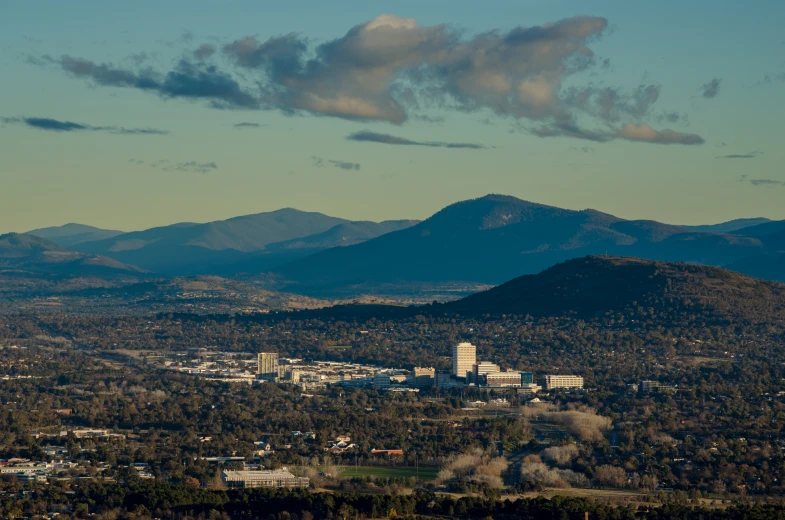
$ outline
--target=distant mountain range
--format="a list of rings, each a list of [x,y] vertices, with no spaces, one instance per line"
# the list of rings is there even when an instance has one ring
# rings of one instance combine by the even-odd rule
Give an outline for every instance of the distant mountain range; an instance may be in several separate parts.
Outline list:
[[[345,298],[361,294],[414,295],[420,298],[433,294],[466,294],[483,286],[494,285],[524,274],[536,273],[569,259],[595,255],[609,255],[722,266],[767,279],[785,280],[785,222],[765,219],[742,219],[707,226],[679,226],[644,220],[627,220],[591,209],[576,211],[538,204],[503,195],[490,195],[450,205],[424,221],[358,222],[289,208],[202,224],[183,223],[126,233],[73,224],[33,231],[21,236],[50,236],[48,259],[70,252],[74,261],[70,269],[83,265],[115,263],[111,269],[147,271],[157,276],[189,276],[200,275],[241,276],[270,288],[324,298]],[[50,261],[32,261],[28,265],[56,267]]]
[[[414,225],[416,221],[405,220],[381,222],[355,222],[318,213],[286,209],[201,224],[184,223],[121,234],[98,240],[81,242],[73,245],[75,249],[84,253],[105,255],[122,262],[138,266],[152,272],[173,276],[204,274],[232,275],[241,272],[261,272],[327,248],[351,245],[385,233]]]
[[[604,254],[722,266],[778,251],[778,243],[775,236],[761,232],[746,236],[743,229],[733,234],[701,232],[684,227],[643,220],[626,220],[593,210],[574,211],[537,204],[506,196],[490,195],[449,206],[417,225],[345,248],[329,249],[283,266],[274,270],[283,288],[308,294],[330,294],[339,287],[356,284],[374,285],[457,281],[497,284],[522,274],[537,273],[548,267],[571,258]],[[780,223],[768,222],[745,229],[752,231],[767,226],[774,230]],[[785,279],[785,266],[783,266],[771,279]]]
[[[748,218],[746,219],[737,219],[722,223],[709,225],[683,226],[688,229],[695,231],[715,233],[733,233],[741,230],[747,228],[761,224],[771,222],[771,220],[766,218]]]

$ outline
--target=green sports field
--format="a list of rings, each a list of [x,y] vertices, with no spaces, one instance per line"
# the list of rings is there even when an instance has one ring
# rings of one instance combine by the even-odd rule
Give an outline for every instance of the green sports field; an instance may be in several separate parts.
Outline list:
[[[359,477],[384,478],[403,478],[418,477],[422,481],[434,480],[438,474],[439,468],[428,466],[420,466],[418,471],[416,467],[400,466],[340,466],[339,469],[342,477],[346,478]]]

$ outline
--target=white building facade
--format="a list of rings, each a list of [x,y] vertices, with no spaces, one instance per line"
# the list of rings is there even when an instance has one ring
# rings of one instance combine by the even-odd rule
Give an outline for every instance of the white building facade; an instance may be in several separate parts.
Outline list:
[[[476,347],[470,343],[464,342],[453,347],[452,371],[452,375],[459,378],[467,378],[467,375],[471,373],[476,362]]]
[[[582,376],[570,375],[545,375],[542,379],[543,386],[546,390],[559,389],[582,389],[584,384],[584,380]]]

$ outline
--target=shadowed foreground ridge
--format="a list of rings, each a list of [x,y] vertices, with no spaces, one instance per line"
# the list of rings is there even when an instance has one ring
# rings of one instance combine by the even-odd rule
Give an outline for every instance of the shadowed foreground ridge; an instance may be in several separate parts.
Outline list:
[[[479,314],[514,314],[538,316],[552,316],[573,315],[583,317],[598,317],[610,314],[634,312],[660,316],[685,317],[705,314],[710,319],[716,320],[731,317],[753,322],[761,322],[785,317],[785,285],[752,278],[720,268],[679,263],[669,263],[630,258],[589,256],[561,263],[538,274],[519,277],[489,290],[438,307],[449,312]]]

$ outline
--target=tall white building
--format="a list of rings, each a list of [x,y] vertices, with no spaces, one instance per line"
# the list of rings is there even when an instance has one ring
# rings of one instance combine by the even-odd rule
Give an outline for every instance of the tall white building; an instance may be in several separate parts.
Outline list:
[[[272,381],[276,381],[279,375],[278,372],[279,370],[278,353],[258,353],[258,364],[257,373],[261,379]]]
[[[471,374],[476,361],[476,347],[470,343],[466,342],[453,346],[452,373],[453,376],[461,378],[467,378],[467,374]]]

